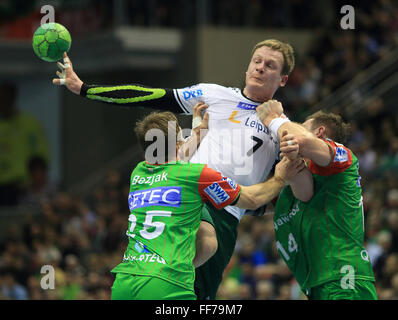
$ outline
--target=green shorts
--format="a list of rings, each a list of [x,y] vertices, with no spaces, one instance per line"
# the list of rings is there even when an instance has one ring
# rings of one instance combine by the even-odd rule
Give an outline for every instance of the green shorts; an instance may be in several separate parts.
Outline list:
[[[367,280],[356,279],[354,284],[354,288],[352,289],[349,288],[345,289],[342,288],[340,281],[333,281],[311,288],[309,298],[311,300],[378,300],[375,287],[374,282]]]
[[[210,205],[205,205],[211,218],[211,222],[208,221],[208,217],[206,214],[206,210],[202,210],[202,215],[201,219],[210,223],[215,227],[218,244],[218,248],[215,254],[206,262],[198,268],[196,268],[195,281],[195,292],[199,300],[215,300],[219,285],[221,284],[223,273],[229,262],[234,251],[237,238],[237,231],[239,220],[224,209],[218,210]]]
[[[122,273],[117,273],[115,280],[111,289],[111,299],[114,300],[196,300],[196,296],[194,292],[190,291],[159,278],[153,277]]]

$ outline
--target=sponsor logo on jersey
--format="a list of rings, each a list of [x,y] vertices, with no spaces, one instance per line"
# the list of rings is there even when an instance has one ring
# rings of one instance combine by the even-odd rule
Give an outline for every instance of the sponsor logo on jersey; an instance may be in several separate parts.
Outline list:
[[[251,120],[251,122],[249,117],[248,117],[245,122],[245,126],[252,128],[254,128],[258,131],[256,132],[263,132],[267,135],[268,135],[270,139],[274,144],[278,144],[278,142],[269,131],[267,127],[262,123],[256,120]]]
[[[243,102],[239,102],[237,106],[237,108],[238,108],[246,110],[254,110],[256,109],[258,105],[250,104]]]
[[[237,188],[237,183],[233,180],[229,178],[225,177],[224,177],[220,180],[223,181],[227,181],[229,185],[230,185],[233,190],[236,190]]]
[[[341,147],[337,147],[336,150],[336,154],[334,160],[334,162],[344,162],[348,161],[348,157],[347,150],[345,148]]]
[[[161,257],[158,255],[154,253],[153,254],[149,253],[150,254],[133,255],[129,254],[128,255],[124,254],[123,261],[124,262],[131,261],[142,262],[151,263],[155,262],[158,263],[165,264],[165,260]]]
[[[137,240],[136,241],[135,239],[136,243],[134,247],[139,253],[147,253],[151,252],[146,248],[148,247]]]
[[[284,224],[289,222],[291,218],[295,216],[299,211],[300,210],[297,202],[296,204],[292,210],[292,211],[287,214],[282,215],[282,216],[274,221],[274,227],[275,231],[279,229],[278,228]]]
[[[192,98],[196,98],[204,95],[202,89],[198,89],[196,90],[187,90],[183,91],[183,96],[185,100],[190,100]]]
[[[142,177],[138,175],[134,176],[131,181],[131,185],[142,184],[147,184],[151,185],[155,182],[158,182],[167,181],[167,172],[163,172],[162,174],[154,175],[143,177]]]
[[[130,211],[139,208],[151,206],[156,206],[181,207],[181,187],[157,187],[157,188],[135,191],[129,193],[128,202]]]
[[[250,118],[247,118],[245,122],[245,126],[249,127],[254,128],[258,131],[256,132],[263,132],[267,134],[267,135],[271,135],[270,134],[266,126],[260,122],[255,120],[250,121],[249,122]]]
[[[223,203],[229,199],[230,197],[226,191],[216,182],[204,189],[204,191],[216,204],[220,204]]]

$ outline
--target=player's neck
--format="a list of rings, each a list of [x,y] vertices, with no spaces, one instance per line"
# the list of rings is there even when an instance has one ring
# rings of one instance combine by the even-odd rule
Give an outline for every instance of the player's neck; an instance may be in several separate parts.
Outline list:
[[[243,94],[248,98],[251,100],[258,102],[264,102],[270,100],[271,98],[272,100],[273,94],[258,90],[252,89],[249,87],[245,87],[243,91]]]
[[[162,165],[167,164],[174,163],[180,160],[180,159],[174,157],[170,159],[165,159],[161,161],[158,160],[160,159],[155,159],[152,161],[146,160],[145,162],[149,165]]]

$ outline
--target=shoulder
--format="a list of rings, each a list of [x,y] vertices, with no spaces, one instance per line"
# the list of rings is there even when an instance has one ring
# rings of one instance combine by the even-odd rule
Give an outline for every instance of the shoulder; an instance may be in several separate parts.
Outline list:
[[[217,84],[211,83],[199,83],[197,84],[179,89],[178,90],[183,92],[190,93],[216,93],[223,92],[231,94],[232,93],[236,94],[240,94],[241,90],[238,88],[228,87]]]
[[[321,167],[317,165],[312,161],[310,161],[310,169],[313,173],[325,176],[331,175],[343,172],[350,167],[353,163],[353,154],[351,150],[342,144],[341,144],[330,139],[321,139],[333,150],[333,155],[331,161],[329,165],[325,167]]]

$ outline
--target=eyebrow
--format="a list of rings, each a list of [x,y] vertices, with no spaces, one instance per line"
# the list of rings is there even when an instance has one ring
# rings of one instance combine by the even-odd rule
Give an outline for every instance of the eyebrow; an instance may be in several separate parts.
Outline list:
[[[269,60],[271,62],[278,63],[278,61],[274,58],[270,57],[264,58],[264,56],[257,54],[254,56],[253,55],[253,59],[260,58],[265,60]]]

